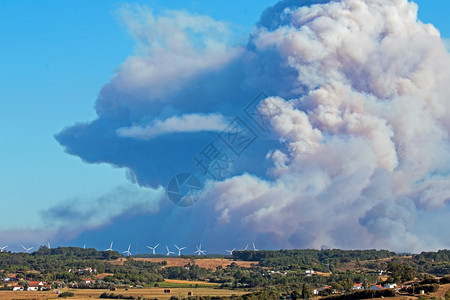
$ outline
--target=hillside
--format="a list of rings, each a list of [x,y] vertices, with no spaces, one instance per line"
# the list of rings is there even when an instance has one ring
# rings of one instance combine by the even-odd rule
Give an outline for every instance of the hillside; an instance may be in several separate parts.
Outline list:
[[[177,289],[190,287],[195,288],[210,288],[230,289],[255,294],[258,300],[288,292],[315,294],[322,297],[331,296],[341,300],[340,295],[353,295],[356,284],[367,288],[376,287],[382,291],[363,292],[365,296],[390,298],[394,294],[399,299],[406,299],[422,289],[429,291],[429,295],[444,298],[448,293],[450,281],[450,251],[426,252],[413,255],[401,255],[385,250],[290,250],[268,251],[235,251],[232,257],[198,257],[192,256],[170,257],[124,257],[113,251],[100,251],[70,247],[50,249],[43,247],[32,254],[4,252],[0,253],[0,277],[4,281],[2,289],[7,291],[12,289],[63,290],[68,288],[77,290],[92,289],[143,289],[172,288]],[[148,294],[154,293],[149,289]]]

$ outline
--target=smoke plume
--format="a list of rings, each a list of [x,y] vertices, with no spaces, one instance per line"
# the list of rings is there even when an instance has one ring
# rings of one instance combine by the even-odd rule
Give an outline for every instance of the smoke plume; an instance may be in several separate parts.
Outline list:
[[[261,90],[268,94],[257,103],[258,113],[267,116],[267,131],[262,130],[249,119],[243,119],[257,135],[257,140],[239,156],[234,157],[231,173],[226,179],[207,181],[204,199],[195,206],[185,209],[167,206],[146,215],[149,224],[159,224],[160,231],[149,234],[148,239],[195,238],[217,251],[230,246],[242,247],[254,240],[259,248],[386,248],[399,251],[416,251],[450,246],[450,238],[438,227],[446,227],[450,197],[450,118],[450,56],[438,31],[433,25],[420,22],[417,17],[418,5],[406,0],[359,0],[317,1],[285,0],[267,9],[256,24],[245,47],[229,45],[227,25],[206,17],[171,11],[157,18],[144,7],[128,7],[123,10],[124,20],[137,42],[137,53],[126,60],[110,83],[104,86],[96,103],[98,118],[90,123],[66,127],[56,138],[68,152],[90,163],[107,163],[128,169],[136,182],[143,187],[165,186],[170,177],[180,172],[195,169],[193,158],[236,116],[245,116],[244,110]],[[277,108],[268,114],[266,109]]]

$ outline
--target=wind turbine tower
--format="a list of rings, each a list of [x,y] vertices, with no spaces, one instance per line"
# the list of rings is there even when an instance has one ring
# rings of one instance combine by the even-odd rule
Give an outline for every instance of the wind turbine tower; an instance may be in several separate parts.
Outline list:
[[[113,245],[113,241],[112,241],[109,248],[105,249],[105,251],[113,251],[113,247],[112,249]]]
[[[258,251],[258,248],[257,250],[253,241],[252,243],[253,247],[253,251]]]
[[[195,254],[200,255],[206,255],[206,251],[201,249],[201,244],[198,246],[196,246],[197,250],[197,251],[194,252]]]
[[[227,252],[231,255],[233,255],[233,252],[237,249],[235,248],[231,250],[227,250],[226,248],[226,252]]]
[[[30,251],[35,247],[26,248],[25,246],[21,245],[23,249],[24,249],[26,253],[30,253],[28,252]]]
[[[132,255],[130,251],[131,245],[132,244],[130,244],[127,250],[122,252],[123,253],[127,255],[127,256],[131,256]]]
[[[174,245],[178,250],[178,256],[181,256],[181,251],[187,248],[185,247],[183,247],[181,248],[174,244]]]
[[[154,256],[155,254],[155,249],[159,246],[159,242],[157,245],[153,247],[147,246],[146,247],[152,250]]]
[[[170,251],[167,245],[166,246],[167,252],[166,256],[170,256],[170,254],[175,254],[175,253]]]

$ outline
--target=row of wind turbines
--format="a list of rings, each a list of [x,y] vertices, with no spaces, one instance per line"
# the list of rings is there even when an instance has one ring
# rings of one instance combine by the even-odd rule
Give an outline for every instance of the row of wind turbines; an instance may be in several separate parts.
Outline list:
[[[22,245],[21,246],[25,251],[25,253],[29,253],[33,248],[34,250],[34,247],[30,247],[28,248]],[[6,252],[6,250],[5,250],[8,246],[9,245],[4,245],[6,246],[0,247],[0,252]],[[50,248],[50,243],[48,243],[48,248]]]
[[[28,248],[23,245],[20,246],[24,249],[25,253],[29,253],[33,248],[34,250],[34,247],[30,247]],[[5,250],[8,246],[9,245],[4,245],[6,246],[0,247],[0,252],[6,252],[6,250]],[[50,243],[48,243],[47,246],[48,249],[51,249]],[[86,247],[86,245],[84,245],[83,248],[84,250]]]
[[[202,250],[202,247],[200,242],[200,245],[195,247],[198,249],[194,252],[194,254],[199,255],[206,255],[207,250]],[[131,249],[131,245],[130,243],[128,249],[122,252],[124,254],[128,256],[132,256]],[[156,253],[156,248],[160,245],[159,243],[153,247],[149,246],[145,246],[149,249],[152,250],[152,254],[155,255]],[[181,251],[187,248],[188,247],[178,247],[175,243],[174,245],[175,247],[178,251],[178,256],[181,256]],[[25,250],[25,253],[29,253],[35,247],[30,247],[28,248],[23,245],[20,246]],[[166,256],[170,256],[171,254],[175,254],[175,252],[170,251],[169,247],[166,244]],[[113,251],[113,243],[115,242],[111,242],[110,247],[104,250],[107,251]],[[6,246],[0,247],[0,252],[6,252],[6,250],[5,250],[8,246],[9,245],[4,245]],[[225,249],[225,251],[231,255],[232,255],[236,248],[235,248],[231,250]],[[252,242],[253,250],[254,251],[258,251],[255,246],[254,242]],[[244,251],[248,249],[249,245],[247,244],[245,248],[243,249]],[[49,242],[46,248],[51,249],[50,244]],[[86,245],[82,246],[85,250]]]
[[[33,248],[34,250],[34,247],[26,248],[25,246],[21,245],[21,247],[26,251],[24,252],[29,253]],[[6,250],[5,250],[8,246],[9,245],[4,245],[6,246],[0,247],[0,252],[6,252]]]
[[[28,248],[23,245],[20,246],[25,250],[25,253],[29,253],[33,248],[34,250],[34,247],[30,247]],[[47,246],[48,249],[51,249],[50,243],[48,243]]]
[[[194,254],[199,255],[206,255],[207,250],[202,250],[202,246],[200,242],[200,245],[195,247],[198,249],[194,252]],[[158,242],[158,244],[152,247],[153,246],[145,246],[149,249],[152,250],[152,254],[156,256],[156,248],[160,245]],[[130,252],[131,246],[131,244],[129,244],[128,249],[122,252],[124,254],[127,256],[131,256],[133,254]],[[178,256],[181,256],[181,251],[187,248],[188,247],[178,247],[175,243],[174,245],[175,247],[178,251]],[[175,254],[175,252],[170,251],[169,247],[166,244],[166,256],[170,256],[171,254]],[[113,244],[114,242],[112,241],[109,248],[105,249],[105,251],[113,251]],[[231,256],[236,249],[237,248],[235,248],[231,250],[225,249]],[[254,251],[258,251],[258,250],[255,246],[254,242],[252,242],[253,250]],[[245,248],[241,250],[245,251],[248,249],[249,245],[247,244]]]

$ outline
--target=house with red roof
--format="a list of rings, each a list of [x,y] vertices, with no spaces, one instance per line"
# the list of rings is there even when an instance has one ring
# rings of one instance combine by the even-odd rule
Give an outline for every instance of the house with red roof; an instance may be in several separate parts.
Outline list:
[[[85,281],[86,284],[94,284],[95,282],[95,280],[87,278],[82,280]]]
[[[354,284],[352,288],[354,290],[360,290],[364,289],[364,288],[363,284],[359,283],[361,284]]]
[[[24,289],[24,287],[20,285],[16,285],[14,286],[13,287],[13,291],[23,291]]]
[[[46,290],[50,290],[51,289],[51,285],[45,282],[39,281],[30,281],[29,285],[27,290],[30,291]]]
[[[380,290],[384,288],[380,285],[374,285],[369,288],[371,290]]]

